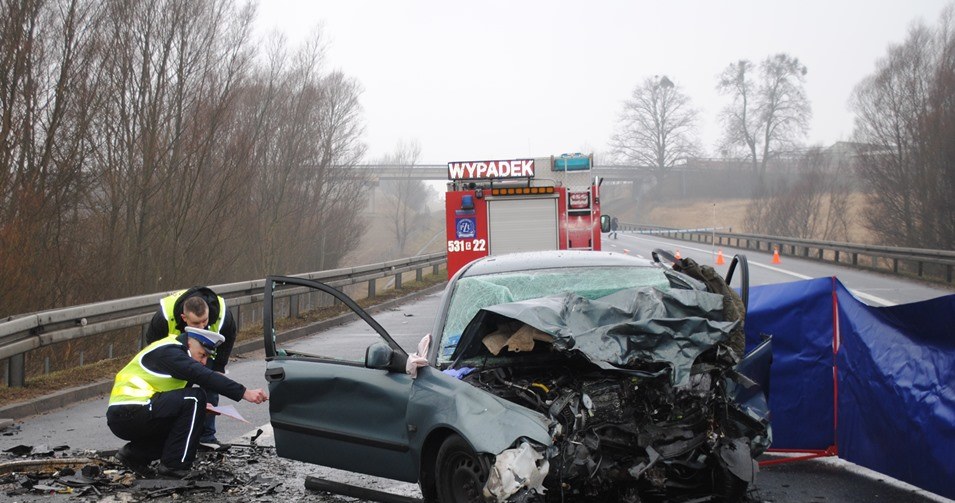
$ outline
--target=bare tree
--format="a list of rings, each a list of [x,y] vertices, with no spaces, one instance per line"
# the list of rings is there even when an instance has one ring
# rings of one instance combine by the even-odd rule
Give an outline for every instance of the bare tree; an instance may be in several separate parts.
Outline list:
[[[405,253],[409,239],[417,228],[417,224],[420,216],[427,211],[427,202],[429,197],[428,188],[423,181],[412,178],[414,166],[418,163],[421,152],[420,144],[416,141],[400,141],[393,153],[380,160],[378,164],[397,166],[399,173],[398,178],[394,180],[383,180],[381,184],[382,190],[389,197],[388,208],[394,239],[394,252],[398,257]]]
[[[955,247],[955,206],[950,202],[955,185],[955,150],[952,140],[955,135],[955,16],[955,7],[950,6],[943,13],[938,26],[930,28],[921,23],[912,27],[904,43],[890,47],[886,56],[878,62],[876,71],[857,86],[852,97],[852,107],[856,114],[855,140],[860,143],[857,171],[871,195],[866,218],[868,227],[886,244],[950,249]]]
[[[802,238],[847,241],[851,219],[848,202],[851,191],[846,172],[850,170],[850,161],[844,156],[835,155],[816,146],[798,157],[792,178],[788,180],[783,178],[774,186],[769,188],[747,208],[746,226],[755,233]]]
[[[696,132],[698,113],[691,105],[690,98],[667,76],[648,78],[634,89],[630,98],[624,104],[616,130],[611,140],[611,148],[617,160],[650,167],[659,183],[674,166],[695,155],[698,151]]]
[[[319,147],[315,158],[317,171],[312,194],[312,224],[319,242],[312,246],[312,261],[305,265],[312,266],[316,264],[322,269],[338,266],[345,255],[360,243],[365,223],[362,214],[370,187],[369,176],[354,167],[364,157],[367,147],[363,140],[364,124],[360,102],[361,86],[340,72],[333,72],[322,77],[322,98],[319,111],[320,129],[317,143]]]
[[[937,180],[932,195],[931,221],[924,246],[931,246],[943,249],[955,249],[955,206],[952,202],[952,194],[955,194],[955,141],[951,141],[955,136],[955,4],[950,3],[941,16],[935,32],[936,48],[936,60],[935,71],[929,99],[929,108],[924,129],[926,133],[923,145],[926,152],[926,162],[931,166]]]
[[[720,115],[724,128],[724,137],[721,149],[727,154],[740,150],[752,164],[753,174],[762,181],[768,162],[782,153],[791,150],[806,133],[811,115],[811,108],[804,90],[806,68],[798,59],[786,54],[779,54],[766,58],[759,66],[758,76],[753,74],[757,71],[749,60],[743,60],[730,64],[719,77],[717,88],[732,100]]]
[[[87,248],[82,246],[87,238],[77,224],[86,216],[86,200],[92,184],[83,164],[90,151],[88,131],[97,105],[95,59],[98,50],[97,27],[99,6],[92,2],[77,0],[31,0],[0,3],[0,168],[0,283],[19,286],[0,293],[0,313],[40,309],[82,299],[76,288],[94,273],[85,262]]]
[[[367,178],[351,169],[365,153],[359,84],[341,73],[324,70],[320,39],[287,57],[281,50],[265,56],[265,65],[256,65],[256,47],[249,43],[255,5],[241,0],[162,0],[151,2],[128,0],[14,0],[0,2],[0,283],[19,286],[0,293],[0,315],[198,284],[252,278],[275,272],[294,273],[334,266],[360,239]]]
[[[363,125],[359,100],[360,86],[339,72],[323,73],[323,45],[317,34],[309,44],[289,56],[282,41],[275,42],[270,52],[268,68],[257,76],[255,85],[246,91],[243,102],[253,120],[245,135],[254,137],[255,190],[250,194],[249,215],[242,232],[250,241],[245,268],[261,274],[321,269],[336,266],[341,257],[361,239],[361,211],[368,186],[366,176],[352,168],[364,156]]]
[[[109,97],[93,132],[97,147],[93,165],[102,185],[97,206],[103,217],[97,230],[104,238],[100,256],[108,257],[113,266],[106,270],[115,293],[135,293],[211,281],[228,268],[228,251],[235,248],[237,238],[228,220],[240,203],[232,196],[242,181],[233,158],[222,150],[233,124],[232,110],[236,92],[246,75],[251,53],[248,41],[253,11],[249,5],[239,10],[230,0],[145,2],[118,0],[108,3],[104,25],[106,54],[99,65],[105,77],[100,92]]]

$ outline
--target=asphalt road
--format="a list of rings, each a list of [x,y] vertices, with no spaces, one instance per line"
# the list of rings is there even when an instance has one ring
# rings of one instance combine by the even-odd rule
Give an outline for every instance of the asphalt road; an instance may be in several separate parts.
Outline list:
[[[722,246],[727,265],[715,266],[716,250],[709,245],[663,238],[656,235],[629,234],[621,232],[616,240],[603,238],[602,250],[625,253],[650,259],[652,250],[659,248],[671,251],[680,250],[682,257],[691,257],[701,264],[710,265],[725,275],[731,257],[735,254],[746,254],[750,267],[750,282],[751,286],[797,281],[806,279],[835,276],[863,302],[875,306],[915,302],[955,293],[955,289],[880,273],[860,270],[782,255],[780,264],[772,264],[772,254]],[[732,286],[739,286],[735,278]]]
[[[750,493],[750,501],[783,502],[858,502],[887,501],[907,503],[951,501],[837,459],[829,458],[821,460],[803,461],[768,467],[761,471]],[[118,449],[123,443],[109,432],[105,422],[106,396],[18,422],[11,435],[0,436],[0,451],[18,445],[69,446],[72,451]],[[753,285],[801,279],[805,276],[817,277],[836,275],[861,298],[872,304],[907,302],[948,294],[947,290],[876,274],[837,270],[831,266],[784,258],[781,265],[770,265],[770,256],[749,253]],[[249,473],[260,472],[283,482],[266,500],[355,501],[332,496],[312,494],[303,487],[305,475],[312,475],[412,496],[419,494],[415,485],[342,472],[276,458],[266,452],[259,461],[244,468]],[[440,294],[428,294],[413,302],[375,315],[376,320],[407,350],[413,351],[419,339],[430,330]],[[223,418],[218,419],[219,438],[228,442],[244,444],[260,429],[264,432],[255,443],[269,446],[271,439],[267,406],[243,402],[235,405],[249,423]],[[684,256],[692,256],[703,262],[702,255],[709,251],[681,242],[671,244],[657,238],[635,237],[622,234],[618,240],[605,242],[604,249],[646,256],[652,248],[679,248]],[[267,387],[264,377],[264,354],[260,351],[234,360],[228,367],[230,377],[252,388]],[[372,331],[362,322],[353,322],[296,342],[294,346],[306,352],[310,346],[353,338],[362,340],[364,345]],[[200,495],[177,499],[177,501],[220,501],[214,495]],[[17,500],[57,500],[60,496],[39,496]],[[733,251],[724,247],[723,253],[732,255]]]

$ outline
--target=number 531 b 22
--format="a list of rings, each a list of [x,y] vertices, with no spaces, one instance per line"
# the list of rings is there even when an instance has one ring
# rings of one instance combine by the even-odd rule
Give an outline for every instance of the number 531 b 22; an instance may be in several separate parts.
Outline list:
[[[473,251],[486,251],[486,240],[482,239],[475,239],[473,240],[450,240],[447,242],[448,248],[448,252]]]

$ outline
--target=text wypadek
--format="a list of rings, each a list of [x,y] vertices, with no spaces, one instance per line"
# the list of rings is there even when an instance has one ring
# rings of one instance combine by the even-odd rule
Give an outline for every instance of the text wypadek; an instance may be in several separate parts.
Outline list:
[[[520,159],[516,160],[482,161],[474,162],[454,162],[448,163],[449,179],[457,180],[466,179],[507,178],[524,177],[534,177],[534,159]]]

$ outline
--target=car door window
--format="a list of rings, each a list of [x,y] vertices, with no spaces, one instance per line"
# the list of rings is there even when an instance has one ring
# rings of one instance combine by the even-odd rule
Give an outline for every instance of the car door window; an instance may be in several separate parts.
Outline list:
[[[280,277],[271,277],[267,280],[263,322],[271,328],[271,341],[266,329],[266,351],[269,356],[289,356],[318,359],[349,364],[363,364],[366,347],[377,342],[384,342],[397,350],[401,349],[380,325],[355,303],[350,297],[323,283],[298,278]],[[346,331],[334,328],[348,320],[344,317],[364,319],[363,323],[349,323]]]

